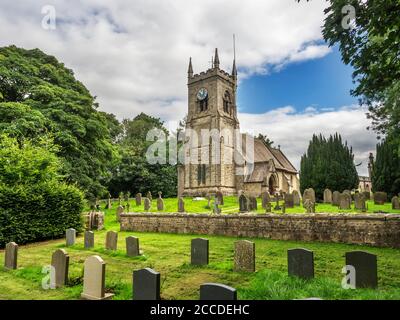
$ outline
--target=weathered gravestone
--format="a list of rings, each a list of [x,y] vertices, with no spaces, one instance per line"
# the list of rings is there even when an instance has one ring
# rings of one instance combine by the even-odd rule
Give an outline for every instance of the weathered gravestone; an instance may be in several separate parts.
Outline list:
[[[160,300],[160,273],[157,272],[149,268],[138,270],[133,272],[133,300]]]
[[[151,203],[150,199],[146,197],[145,199],[144,197],[144,209],[146,212],[150,210],[151,208]]]
[[[294,208],[294,195],[290,193],[285,193],[284,198],[284,204],[285,208]]]
[[[355,209],[357,210],[361,210],[363,212],[367,211],[366,210],[366,202],[363,194],[361,193],[356,193],[354,196]]]
[[[339,209],[343,210],[347,210],[351,209],[351,196],[347,193],[342,193],[339,198]]]
[[[292,192],[293,196],[293,201],[295,206],[300,206],[301,201],[299,192],[296,190],[295,190]]]
[[[114,231],[108,231],[106,235],[106,241],[105,248],[108,250],[117,250],[118,233]]]
[[[304,201],[308,199],[309,200],[311,200],[314,204],[316,201],[315,192],[313,188],[309,188],[304,191],[303,198],[303,204],[304,202]]]
[[[339,206],[340,202],[340,192],[336,191],[334,191],[332,197],[332,205],[337,206]]]
[[[268,204],[270,203],[271,199],[269,192],[263,192],[261,196],[262,200],[262,208],[265,209],[266,209]]]
[[[200,300],[237,300],[237,293],[236,289],[233,288],[222,284],[212,283],[205,283],[200,286]]]
[[[5,249],[5,254],[4,267],[7,269],[17,269],[17,263],[18,249],[18,245],[14,242],[9,242],[11,243],[7,243]]]
[[[311,199],[307,199],[303,202],[303,206],[306,210],[306,213],[311,214],[311,213],[315,213],[315,203],[310,200]]]
[[[209,262],[209,240],[200,238],[196,238],[191,240],[191,264],[194,265],[207,265]]]
[[[218,204],[220,205],[224,205],[224,198],[222,192],[218,191],[216,192],[216,196],[218,200]]]
[[[151,201],[152,201],[152,193],[149,191],[148,190],[146,197]]]
[[[184,213],[185,211],[185,206],[184,201],[182,197],[179,197],[178,202],[178,212],[180,213]]]
[[[355,269],[355,288],[377,288],[378,284],[377,269],[377,257],[376,255],[361,251],[355,251],[351,252],[347,252],[345,255],[346,266],[353,266]],[[351,271],[349,275],[351,276]]]
[[[288,272],[289,276],[294,276],[299,277],[305,279],[309,279],[314,278],[314,261],[313,252],[305,249],[289,249],[288,252]]]
[[[323,199],[324,203],[326,203],[331,204],[332,202],[332,191],[330,189],[326,189],[324,190]]]
[[[72,228],[66,230],[66,246],[73,246],[75,244],[76,238],[76,230]]]
[[[85,231],[84,236],[84,247],[85,249],[89,249],[94,247],[94,232],[90,231]]]
[[[243,194],[242,193],[239,197],[239,211],[243,213],[244,212],[248,212],[249,210],[249,202],[247,197]]]
[[[66,251],[62,249],[59,249],[54,252],[52,256],[51,265],[54,269],[55,274],[54,281],[55,279],[54,288],[58,288],[62,287],[67,284],[68,280],[69,260],[69,256]]]
[[[140,254],[139,244],[139,240],[137,237],[129,236],[130,237],[126,237],[126,248],[127,256],[132,257],[139,256]]]
[[[102,212],[94,212],[92,211],[85,215],[84,214],[85,228],[87,230],[102,230],[104,227],[104,213]]]
[[[256,211],[257,209],[257,200],[255,196],[250,196],[249,199],[249,210],[252,211]]]
[[[162,194],[160,191],[158,194],[159,196],[157,200],[157,210],[160,211],[164,211],[164,200],[162,198]]]
[[[105,273],[106,265],[102,258],[98,256],[91,256],[86,259],[84,265],[84,275],[83,292],[81,295],[82,298],[90,300],[108,300],[112,298],[114,294],[105,294]]]
[[[369,191],[365,191],[361,193],[363,194],[365,199],[368,200],[372,199],[371,198],[371,193]]]
[[[245,240],[235,241],[234,264],[234,271],[255,272],[255,243]]]
[[[374,201],[375,205],[384,205],[387,201],[388,197],[386,192],[375,192],[374,195]]]
[[[395,210],[400,210],[400,202],[398,197],[396,195],[394,198],[393,196],[391,203],[392,201],[392,209]]]
[[[121,204],[119,207],[118,205],[116,212],[116,216],[117,222],[120,222],[120,215],[124,213],[124,208]]]
[[[141,193],[137,193],[135,197],[136,205],[137,206],[141,206],[142,202],[142,195]]]

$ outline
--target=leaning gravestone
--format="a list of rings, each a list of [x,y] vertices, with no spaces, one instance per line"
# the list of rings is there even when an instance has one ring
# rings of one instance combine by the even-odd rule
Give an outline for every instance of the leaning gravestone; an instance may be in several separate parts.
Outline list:
[[[194,265],[207,265],[209,262],[209,240],[200,238],[196,238],[191,240],[191,264]]]
[[[355,209],[357,210],[366,211],[366,203],[364,195],[361,193],[356,193],[354,196]]]
[[[293,194],[293,198],[294,206],[300,206],[301,201],[299,192],[296,190],[295,190],[291,193]]]
[[[89,249],[94,247],[94,232],[90,231],[85,231],[84,236],[84,247],[85,249]]]
[[[164,209],[164,200],[162,198],[162,194],[160,191],[158,194],[159,196],[157,200],[157,210],[159,211],[163,211]]]
[[[387,201],[387,193],[385,192],[375,192],[374,195],[374,201],[375,205],[384,205]]]
[[[263,192],[261,196],[262,200],[262,208],[265,209],[266,209],[268,204],[270,203],[271,199],[269,193],[270,192]]]
[[[243,213],[244,212],[248,212],[249,210],[249,202],[247,197],[243,194],[242,193],[239,197],[239,211]]]
[[[106,242],[105,246],[106,250],[117,250],[118,233],[114,231],[108,231],[106,235]]]
[[[142,202],[142,195],[141,193],[137,193],[135,197],[136,205],[137,206],[141,206]]]
[[[324,190],[323,199],[324,203],[331,204],[332,202],[332,191],[330,189],[326,189]]]
[[[340,192],[336,191],[334,191],[332,197],[332,205],[337,206],[341,205],[340,204]]]
[[[237,300],[237,293],[236,289],[233,288],[222,284],[210,283],[205,283],[200,286],[200,300]]]
[[[355,251],[351,252],[347,252],[345,255],[346,265],[355,267],[355,284],[356,288],[377,288],[378,284],[377,269],[377,256],[366,252],[360,251]]]
[[[303,198],[303,202],[308,199],[310,200],[314,203],[316,202],[315,193],[314,189],[313,188],[309,188],[304,191]]]
[[[339,209],[344,210],[350,210],[351,208],[351,196],[347,193],[342,193],[339,198]]]
[[[75,244],[76,238],[76,230],[72,228],[66,230],[66,246],[73,246]]]
[[[160,273],[156,272],[149,268],[138,270],[133,272],[133,300],[160,300]]]
[[[151,208],[151,203],[150,199],[146,197],[145,199],[144,197],[144,209],[146,212],[150,210]]]
[[[120,222],[120,215],[124,213],[124,207],[121,205],[117,207],[116,216],[117,222]]]
[[[310,279],[314,278],[314,261],[313,252],[305,249],[289,249],[288,252],[288,272],[289,276],[294,276],[299,277],[305,279]]]
[[[255,272],[255,243],[245,240],[235,241],[234,264],[234,271]]]
[[[54,252],[52,256],[51,265],[54,269],[55,275],[55,288],[59,288],[62,287],[67,284],[68,279],[69,261],[69,256],[66,251],[62,249],[59,249]]]
[[[86,259],[84,265],[84,275],[83,292],[81,295],[82,298],[90,300],[108,300],[112,298],[114,294],[105,294],[105,271],[106,265],[102,258],[98,256],[91,256]]]
[[[178,202],[178,212],[180,213],[184,213],[185,211],[185,206],[184,201],[182,197],[179,197]]]
[[[220,205],[224,205],[224,198],[222,192],[218,191],[216,192],[216,196],[218,200],[218,204]]]
[[[149,191],[148,190],[146,197],[151,201],[152,201],[152,193]]]
[[[135,257],[140,255],[139,244],[139,240],[137,237],[129,236],[130,237],[126,237],[126,248],[127,256],[131,257]]]
[[[18,249],[18,245],[14,242],[9,242],[11,243],[7,243],[5,249],[5,254],[4,267],[7,269],[17,269],[17,263]]]
[[[284,204],[285,208],[294,208],[294,195],[291,193],[286,193],[284,196]]]
[[[395,210],[400,210],[400,204],[399,199],[396,195],[394,198],[393,196],[391,203],[392,201],[392,209]]]

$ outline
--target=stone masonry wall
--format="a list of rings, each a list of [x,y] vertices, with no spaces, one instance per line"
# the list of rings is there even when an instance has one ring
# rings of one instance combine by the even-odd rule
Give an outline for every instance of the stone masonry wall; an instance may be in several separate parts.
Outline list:
[[[214,235],[263,238],[282,240],[313,241],[346,243],[355,244],[364,244],[381,247],[393,247],[400,248],[400,215],[334,215],[328,214],[306,215],[267,215],[245,214],[219,215],[191,214],[149,214],[140,213],[136,214],[121,214],[121,231],[154,232],[184,234]]]

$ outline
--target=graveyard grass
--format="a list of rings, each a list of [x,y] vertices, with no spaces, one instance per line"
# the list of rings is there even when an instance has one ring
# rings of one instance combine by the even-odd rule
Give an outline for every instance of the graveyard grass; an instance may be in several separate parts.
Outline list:
[[[0,267],[0,299],[79,299],[83,285],[83,262],[90,255],[100,255],[106,263],[106,292],[115,293],[114,299],[127,300],[132,299],[132,274],[133,270],[149,267],[161,273],[161,299],[199,299],[199,285],[205,282],[219,282],[238,289],[238,299],[299,299],[311,297],[319,297],[325,299],[400,299],[400,250],[341,244],[317,243],[306,243],[290,241],[279,241],[264,239],[248,239],[256,243],[256,273],[233,272],[233,253],[234,243],[238,239],[231,237],[203,236],[210,240],[210,264],[204,267],[190,266],[190,240],[199,236],[148,233],[118,232],[118,251],[108,251],[104,249],[106,232],[111,230],[119,231],[119,225],[115,220],[116,203],[111,210],[106,210],[106,230],[95,232],[95,248],[88,250],[84,249],[83,238],[80,234],[74,246],[66,248],[64,239],[32,244],[20,247],[18,257],[18,270],[6,270]],[[378,273],[379,289],[344,290],[341,286],[342,272],[345,251],[362,250],[378,255]],[[42,280],[47,275],[42,273],[42,267],[50,264],[52,252],[64,247],[70,256],[69,284],[65,288],[54,290],[42,290]],[[315,279],[307,281],[287,276],[287,249],[304,247],[315,252]],[[131,258],[127,257],[125,251],[125,238],[131,234],[140,238],[140,248],[143,252],[142,256]],[[0,265],[4,266],[4,249],[0,255]],[[234,205],[229,198],[225,198],[227,208]],[[190,208],[190,204],[186,203],[186,209]]]

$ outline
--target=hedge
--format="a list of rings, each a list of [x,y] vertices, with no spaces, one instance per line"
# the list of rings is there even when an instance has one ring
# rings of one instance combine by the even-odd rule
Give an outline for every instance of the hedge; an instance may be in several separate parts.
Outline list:
[[[39,185],[29,186],[17,185],[12,187],[8,185],[0,184],[0,247],[4,247],[6,243],[13,241],[19,244],[24,244],[30,242],[59,238],[65,235],[65,230],[69,228],[75,228],[79,233],[83,228],[83,223],[81,215],[83,208],[83,196],[80,190],[73,186],[58,182],[51,183],[43,183]]]

